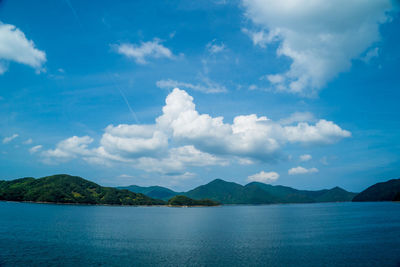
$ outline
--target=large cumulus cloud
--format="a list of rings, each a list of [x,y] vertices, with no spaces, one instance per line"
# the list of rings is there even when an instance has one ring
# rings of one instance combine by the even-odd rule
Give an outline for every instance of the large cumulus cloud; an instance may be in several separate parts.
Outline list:
[[[351,136],[350,132],[341,128],[333,122],[321,119],[314,124],[302,121],[290,124],[282,124],[266,117],[253,114],[247,115],[240,115],[234,118],[232,123],[224,122],[224,117],[213,117],[208,114],[200,114],[196,109],[193,98],[186,91],[176,88],[167,96],[162,115],[155,119],[155,123],[150,125],[126,124],[107,126],[99,142],[99,146],[89,147],[95,141],[89,136],[79,137],[75,136],[62,141],[54,148],[41,153],[46,159],[67,160],[81,156],[84,160],[94,163],[110,164],[114,162],[122,162],[130,164],[136,168],[163,173],[182,172],[188,167],[193,166],[224,165],[236,160],[242,161],[246,159],[262,161],[269,161],[288,144],[330,144]]]

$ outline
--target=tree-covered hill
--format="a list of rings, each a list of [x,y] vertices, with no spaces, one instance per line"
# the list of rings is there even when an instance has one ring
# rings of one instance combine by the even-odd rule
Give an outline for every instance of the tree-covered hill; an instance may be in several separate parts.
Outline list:
[[[388,181],[375,184],[369,187],[354,197],[353,201],[357,202],[376,201],[400,201],[400,179],[393,179]]]
[[[97,184],[84,179],[80,177],[61,174],[36,179],[34,178],[23,178],[10,181],[0,181],[0,200],[19,201],[47,202],[58,203],[100,204],[119,205],[162,205],[166,203],[162,200],[154,199],[139,193],[134,193],[130,191],[107,187],[103,187]]]
[[[220,205],[219,203],[208,199],[196,200],[190,198],[186,196],[180,195],[178,195],[173,197],[168,201],[168,205],[171,206],[215,206]]]
[[[221,179],[217,179],[209,183],[198,187],[183,194],[194,199],[201,199],[205,198],[217,201],[223,204],[262,204],[285,203],[305,203],[328,202],[338,202],[351,201],[356,194],[337,187],[328,190],[328,189],[313,191],[303,190],[299,190],[289,187],[281,186],[277,186],[256,182],[250,183],[244,186],[231,182],[227,182]]]

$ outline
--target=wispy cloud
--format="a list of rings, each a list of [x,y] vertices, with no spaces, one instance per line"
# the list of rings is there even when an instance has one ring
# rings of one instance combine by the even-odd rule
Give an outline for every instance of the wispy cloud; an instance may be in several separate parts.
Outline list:
[[[29,151],[32,155],[33,154],[37,152],[42,149],[42,145],[37,145],[29,149]]]
[[[216,41],[216,39],[214,39],[214,40],[207,44],[206,47],[208,51],[212,54],[216,54],[224,51],[226,48],[225,44],[221,42],[221,43],[218,44]]]
[[[310,174],[315,173],[317,173],[319,170],[316,168],[309,168],[309,169],[299,166],[294,168],[289,169],[288,174],[291,175]]]
[[[137,64],[147,64],[149,58],[167,58],[172,59],[175,57],[171,50],[163,45],[160,40],[156,38],[152,41],[144,42],[139,43],[141,44],[135,44],[125,43],[118,45],[114,45],[116,49],[117,53],[121,54],[129,58],[133,58]]]
[[[300,156],[299,159],[300,161],[304,162],[308,161],[312,159],[312,156],[309,154],[304,154]]]
[[[13,134],[12,136],[6,137],[4,138],[2,142],[4,143],[2,144],[6,144],[9,143],[13,140],[17,138],[19,135],[17,134]]]
[[[170,79],[166,79],[168,80],[161,80],[156,82],[157,87],[165,89],[181,88],[187,90],[192,90],[199,91],[201,92],[210,94],[211,93],[224,93],[228,91],[226,87],[210,80],[208,79],[203,79],[203,83],[201,84],[195,84],[184,82],[182,82]]]

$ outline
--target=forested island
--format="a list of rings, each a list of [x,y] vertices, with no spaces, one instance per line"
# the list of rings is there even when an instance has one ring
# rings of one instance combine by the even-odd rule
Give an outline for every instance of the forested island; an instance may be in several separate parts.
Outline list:
[[[178,195],[173,197],[167,202],[168,206],[217,206],[221,204],[217,202],[207,199],[195,200],[183,195]]]

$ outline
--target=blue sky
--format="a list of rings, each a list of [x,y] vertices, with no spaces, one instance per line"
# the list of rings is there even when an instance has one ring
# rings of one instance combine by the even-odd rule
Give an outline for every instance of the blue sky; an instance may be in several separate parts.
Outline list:
[[[78,175],[105,185],[163,185],[178,190],[185,190],[217,178],[244,184],[252,180],[309,189],[329,188],[338,185],[348,190],[359,191],[374,183],[400,176],[400,109],[398,103],[400,95],[400,52],[398,48],[400,23],[398,4],[390,0],[362,1],[271,1],[153,1],[98,1],[95,6],[91,1],[3,1],[0,6],[0,178],[7,179],[29,176],[39,177],[59,173]]]

